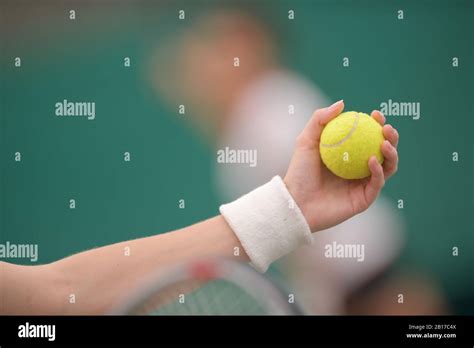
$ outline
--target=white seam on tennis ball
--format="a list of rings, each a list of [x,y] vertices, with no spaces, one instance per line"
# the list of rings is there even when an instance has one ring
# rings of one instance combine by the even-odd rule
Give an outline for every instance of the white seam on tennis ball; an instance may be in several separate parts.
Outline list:
[[[357,127],[359,120],[359,113],[356,113],[354,123],[349,133],[342,139],[336,143],[332,144],[321,144],[321,146],[331,148],[329,147],[334,147],[342,145],[342,144],[350,138],[357,128]]]

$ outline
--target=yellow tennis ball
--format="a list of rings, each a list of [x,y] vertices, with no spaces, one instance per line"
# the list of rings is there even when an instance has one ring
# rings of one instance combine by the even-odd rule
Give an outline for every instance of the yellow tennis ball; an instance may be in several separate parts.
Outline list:
[[[367,177],[371,175],[368,165],[368,161],[371,156],[375,155],[379,163],[382,164],[384,160],[381,150],[381,145],[384,139],[381,125],[367,114],[351,111],[341,114],[329,122],[322,131],[320,142],[320,151],[322,160],[326,166],[331,172],[340,177],[346,179],[359,179]]]

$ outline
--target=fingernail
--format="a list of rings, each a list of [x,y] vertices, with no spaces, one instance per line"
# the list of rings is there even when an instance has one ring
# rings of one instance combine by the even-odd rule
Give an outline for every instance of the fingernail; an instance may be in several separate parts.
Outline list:
[[[340,100],[332,104],[329,108],[331,108],[331,109],[336,107],[337,106],[344,101],[343,100],[343,99]]]

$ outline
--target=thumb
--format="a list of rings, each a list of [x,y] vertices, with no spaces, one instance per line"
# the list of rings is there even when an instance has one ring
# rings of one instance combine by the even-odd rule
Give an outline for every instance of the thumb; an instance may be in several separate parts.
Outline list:
[[[313,147],[319,147],[319,141],[322,130],[327,123],[341,113],[344,108],[344,103],[342,99],[328,107],[316,110],[299,136],[298,141],[306,146]]]

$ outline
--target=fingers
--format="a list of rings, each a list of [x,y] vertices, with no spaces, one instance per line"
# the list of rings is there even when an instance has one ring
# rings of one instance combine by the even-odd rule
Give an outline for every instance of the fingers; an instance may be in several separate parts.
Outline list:
[[[373,203],[377,197],[385,183],[384,172],[382,166],[378,162],[375,156],[372,156],[369,160],[368,164],[371,172],[371,176],[369,181],[365,187],[365,196],[367,204],[369,205]]]
[[[324,125],[341,113],[344,108],[344,103],[342,99],[328,107],[316,110],[298,138],[298,143],[305,147],[319,147],[319,139]]]
[[[385,138],[385,139],[389,140],[392,145],[396,147],[398,143],[399,137],[397,130],[390,125],[385,125],[386,119],[384,115],[379,111],[378,110],[374,110],[371,114],[372,118],[376,120],[379,124],[383,126],[383,134]]]
[[[322,109],[316,110],[313,117],[317,118],[319,120],[319,124],[324,126],[326,124],[331,120],[340,114],[344,108],[344,102],[343,100],[339,100],[339,101],[335,103],[328,107]]]
[[[374,110],[371,114],[372,118],[376,120],[379,124],[383,126],[383,134],[385,138],[385,139],[389,140],[392,145],[396,147],[398,143],[399,135],[397,131],[393,126],[389,125],[385,125],[386,119],[384,115],[379,111],[378,110]]]
[[[379,111],[377,110],[375,110],[371,112],[371,115],[373,119],[374,119],[382,126],[384,125],[386,120],[384,115]]]
[[[386,120],[383,114],[379,110],[375,110],[370,114],[377,122],[383,126],[383,135],[386,140],[382,143],[381,148],[382,153],[385,158],[383,168],[385,179],[387,179],[397,171],[398,165],[398,153],[396,148],[398,144],[399,139],[399,135],[397,131],[393,126],[389,125],[384,125]]]
[[[396,172],[398,168],[398,153],[394,145],[393,146],[389,140],[385,140],[382,144],[381,146],[381,150],[383,155],[385,159],[384,160],[383,167],[386,180],[388,178]]]
[[[395,147],[398,145],[399,135],[397,131],[394,127],[390,125],[386,125],[384,126],[383,127],[383,134],[385,139],[386,139]]]

